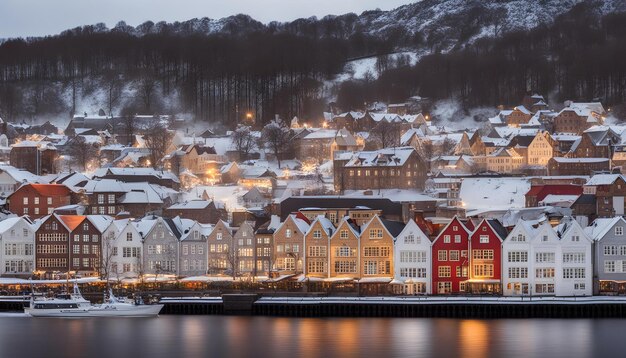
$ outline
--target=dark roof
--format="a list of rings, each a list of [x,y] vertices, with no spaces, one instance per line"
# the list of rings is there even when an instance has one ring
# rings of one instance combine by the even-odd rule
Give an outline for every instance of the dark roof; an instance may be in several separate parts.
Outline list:
[[[179,239],[180,239],[182,235],[178,228],[175,224],[171,218],[163,218],[163,219],[173,233],[176,238]]]
[[[503,226],[499,220],[495,219],[487,219],[488,222],[494,230],[499,237],[503,240],[507,237],[508,233],[507,229]]]
[[[404,228],[405,224],[401,222],[397,221],[393,221],[389,220],[381,219],[381,221],[394,238],[396,237],[401,233]]]
[[[360,206],[365,206],[375,210],[382,210],[382,216],[393,216],[402,217],[402,204],[390,200],[386,198],[358,198],[330,197],[301,196],[297,197],[293,196],[283,200],[280,204],[280,213],[281,221],[285,220],[290,213],[297,212],[302,208],[311,207],[315,207],[331,209],[354,208]]]
[[[596,201],[596,196],[592,194],[583,194],[578,197],[578,198],[572,205],[572,206],[578,204],[591,204],[595,205]]]

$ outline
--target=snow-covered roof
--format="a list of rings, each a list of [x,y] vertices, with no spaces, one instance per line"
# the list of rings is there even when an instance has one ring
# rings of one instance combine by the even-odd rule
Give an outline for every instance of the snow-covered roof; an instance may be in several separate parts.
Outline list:
[[[626,181],[626,178],[622,177],[624,176],[620,174],[596,174],[588,180],[585,184],[587,186],[612,185],[617,179],[621,178]]]
[[[525,207],[525,195],[531,187],[529,178],[467,178],[462,181],[459,194],[459,198],[463,203],[464,208],[468,209],[495,209],[493,210],[516,208],[521,208]]]
[[[0,221],[0,233],[3,233],[10,229],[22,220],[25,220],[21,217],[10,217]]]
[[[352,157],[345,165],[345,167],[366,167],[389,166],[403,166],[411,155],[415,150],[411,147],[399,147],[395,148],[386,148],[375,151],[368,151],[356,152]]]
[[[338,131],[334,129],[315,129],[315,130],[304,137],[303,140],[307,140],[326,139],[331,139],[335,137],[337,135]]]
[[[609,160],[610,159],[604,158],[574,158],[556,157],[551,158],[558,163],[595,163],[608,162]]]
[[[113,219],[111,216],[103,215],[88,215],[87,218],[101,233],[105,231],[113,221]]]
[[[211,201],[205,200],[190,200],[192,201],[187,201],[180,203],[173,204],[173,205],[168,208],[169,209],[181,210],[204,209],[210,205]]]
[[[599,218],[595,220],[592,224],[584,229],[585,234],[593,240],[596,241],[602,239],[611,228],[616,224],[621,221],[622,221],[626,224],[623,217],[619,216],[612,218]]]

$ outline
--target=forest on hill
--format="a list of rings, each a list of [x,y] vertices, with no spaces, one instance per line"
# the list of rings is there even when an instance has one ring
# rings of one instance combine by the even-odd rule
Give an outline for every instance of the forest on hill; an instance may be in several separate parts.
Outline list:
[[[370,12],[317,19],[302,19],[289,23],[264,25],[242,14],[219,22],[220,28],[215,30],[215,22],[201,20],[175,25],[146,23],[134,28],[122,23],[110,30],[100,24],[69,30],[58,35],[41,38],[5,40],[0,46],[0,117],[13,120],[54,115],[68,117],[85,107],[83,99],[90,96],[97,99],[95,104],[109,114],[128,112],[151,114],[189,113],[199,120],[221,123],[232,128],[245,113],[252,113],[259,122],[268,122],[276,113],[284,117],[320,118],[331,102],[343,110],[362,109],[363,103],[375,101],[398,102],[415,95],[436,99],[459,98],[465,106],[515,105],[529,91],[544,93],[555,99],[591,100],[596,98],[613,107],[625,101],[626,70],[626,13],[600,11],[600,3],[589,1],[575,4],[552,21],[539,23],[537,27],[515,26],[507,8],[489,7],[473,1],[461,13],[442,15],[446,31],[423,27],[403,28],[391,14],[406,16],[407,9],[412,9],[417,17],[426,6],[437,6],[453,0],[427,0],[398,12]],[[376,57],[376,74],[337,82],[337,76],[344,73],[347,61],[364,57]],[[392,53],[423,50],[429,53],[414,64]]]

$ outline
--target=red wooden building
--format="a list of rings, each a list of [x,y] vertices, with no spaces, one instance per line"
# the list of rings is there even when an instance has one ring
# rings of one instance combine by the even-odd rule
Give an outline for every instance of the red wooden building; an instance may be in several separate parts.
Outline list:
[[[501,251],[502,243],[507,235],[507,231],[498,220],[492,219],[483,219],[477,226],[470,236],[470,278],[467,282],[466,287],[466,292],[479,294],[501,294]]]
[[[439,234],[433,242],[432,247],[432,260],[433,264],[432,277],[432,290],[433,294],[445,294],[465,292],[465,286],[469,276],[469,237],[473,226],[470,220],[465,224],[456,215],[452,220]]]
[[[20,187],[12,194],[7,199],[8,209],[13,213],[19,215],[28,215],[32,218],[40,218],[50,214],[55,208],[71,204],[71,198],[72,192],[67,186],[60,184],[25,184]]]

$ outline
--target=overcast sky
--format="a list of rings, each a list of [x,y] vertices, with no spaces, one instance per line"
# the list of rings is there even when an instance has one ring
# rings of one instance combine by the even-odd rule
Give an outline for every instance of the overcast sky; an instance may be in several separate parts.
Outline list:
[[[262,22],[266,23],[274,20],[281,21],[288,21],[298,18],[314,16],[321,17],[328,14],[341,14],[352,12],[359,14],[365,10],[379,9],[388,10],[416,0],[0,0],[0,38],[34,36],[54,34],[73,27],[103,22],[110,28],[123,19],[127,24],[135,26],[149,20],[156,22],[163,20],[170,22],[204,17],[219,18],[240,13],[245,13]]]

